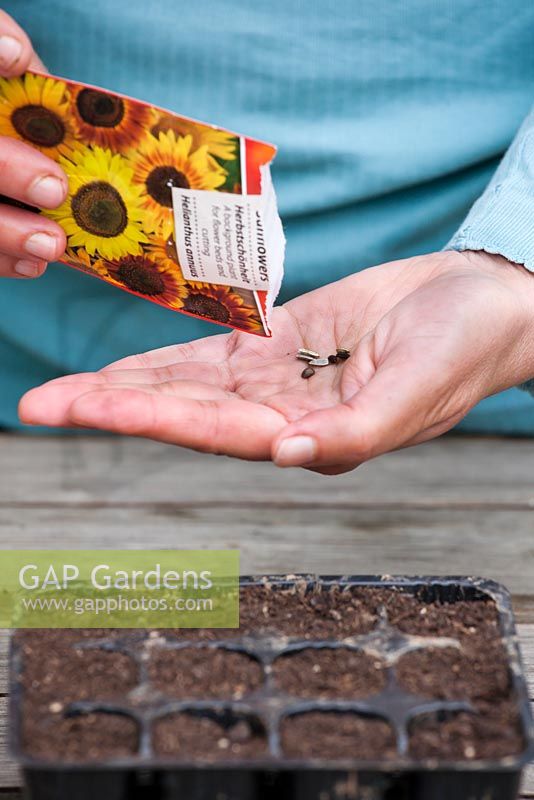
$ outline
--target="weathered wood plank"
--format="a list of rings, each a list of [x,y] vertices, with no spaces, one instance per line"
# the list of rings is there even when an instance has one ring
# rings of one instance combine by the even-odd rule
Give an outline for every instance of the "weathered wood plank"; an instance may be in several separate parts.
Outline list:
[[[80,509],[75,507],[51,508],[28,508],[22,513],[16,509],[0,507],[0,547],[43,548],[147,548],[240,548],[242,572],[304,571],[332,573],[425,574],[476,574],[501,581],[515,594],[533,597],[534,516],[529,512],[418,509],[340,509],[333,514],[329,509],[274,509],[270,510],[211,508],[177,509],[157,506],[144,508],[112,507]]]
[[[524,775],[521,791],[521,797],[534,797],[534,764],[528,765]]]
[[[18,786],[20,782],[20,778],[18,769],[14,762],[10,759],[7,753],[7,725],[8,721],[7,714],[7,697],[0,697],[0,787],[14,787]]]
[[[282,471],[266,463],[250,464],[224,458],[216,458],[142,440],[84,436],[62,437],[27,437],[4,435],[0,437],[0,475],[10,478],[0,483],[0,503],[120,503],[151,502],[187,504],[223,503],[228,504],[257,503],[265,505],[315,501],[332,505],[414,504],[425,506],[454,504],[534,507],[532,472],[534,461],[534,442],[526,440],[448,437],[414,448],[387,455],[347,475],[333,479],[298,470]]]
[[[523,623],[527,624],[534,619],[534,595],[529,596],[525,595],[515,594],[513,597],[513,604],[516,621],[519,623]]]
[[[534,624],[520,624],[517,626],[523,662],[529,688],[529,696],[534,702]]]

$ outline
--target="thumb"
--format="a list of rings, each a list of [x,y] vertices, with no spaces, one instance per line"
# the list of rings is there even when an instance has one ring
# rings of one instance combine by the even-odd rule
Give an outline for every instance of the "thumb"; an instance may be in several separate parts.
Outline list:
[[[439,400],[439,388],[433,378],[428,362],[421,364],[408,363],[405,357],[392,357],[377,367],[366,384],[350,397],[334,406],[311,412],[284,428],[273,443],[272,459],[280,467],[301,466],[316,468],[336,467],[335,471],[342,471],[343,466],[353,467],[376,456],[405,445],[425,429],[432,426],[436,405]]]

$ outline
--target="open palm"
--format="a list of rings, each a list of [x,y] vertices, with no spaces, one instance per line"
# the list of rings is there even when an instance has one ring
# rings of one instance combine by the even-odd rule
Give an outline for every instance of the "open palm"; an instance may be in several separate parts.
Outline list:
[[[485,257],[448,252],[391,263],[365,271],[302,296],[274,311],[272,340],[233,332],[130,357],[99,372],[62,377],[28,393],[20,404],[21,419],[34,424],[93,427],[125,434],[143,436],[200,450],[250,459],[273,459],[281,466],[300,464],[327,473],[344,471],[382,452],[430,438],[453,426],[480,398],[520,379],[511,353],[509,367],[502,358],[510,348],[510,336],[520,336],[519,324],[514,281],[522,279],[514,266],[484,262]],[[342,347],[351,350],[351,359],[320,369],[309,381],[300,378],[304,363],[295,358],[299,347],[307,347],[327,355]],[[496,309],[490,338],[487,334],[489,297]]]

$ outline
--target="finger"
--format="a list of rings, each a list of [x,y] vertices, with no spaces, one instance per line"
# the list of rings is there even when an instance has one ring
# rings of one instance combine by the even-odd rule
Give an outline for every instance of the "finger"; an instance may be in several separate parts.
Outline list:
[[[228,354],[228,340],[233,334],[221,334],[207,337],[191,342],[178,345],[172,345],[144,353],[130,356],[119,360],[107,366],[103,371],[137,369],[165,367],[172,364],[190,361],[221,362],[225,360]]]
[[[186,381],[215,386],[222,389],[228,388],[228,376],[227,371],[223,365],[198,362],[184,362],[154,368],[124,369],[105,369],[95,372],[73,374],[56,378],[32,391],[41,392],[50,387],[58,387],[59,391],[67,384],[91,384],[97,387],[104,386],[112,387],[122,384],[129,384],[143,386],[170,383],[180,384]]]
[[[67,178],[60,166],[39,151],[24,143],[3,135],[0,139],[0,194],[39,208],[54,208],[58,206],[64,201],[67,194],[68,186]]]
[[[0,9],[0,76],[7,77],[20,75],[28,69],[46,72],[46,68],[35,52],[28,36],[12,18],[4,11]]]
[[[378,455],[401,447],[428,426],[428,410],[433,408],[435,401],[435,389],[429,375],[425,373],[424,368],[413,369],[400,362],[383,365],[364,387],[346,402],[330,408],[312,412],[286,428],[273,444],[273,459],[278,466],[328,467],[335,465],[357,465]]]
[[[272,440],[285,424],[284,418],[273,409],[236,398],[221,400],[200,401],[173,397],[128,389],[124,390],[102,389],[85,394],[75,400],[70,408],[68,423],[89,428],[95,428],[124,435],[139,436],[174,444],[205,452],[223,454],[251,460],[264,460],[270,457]]]
[[[161,384],[169,382],[177,382],[181,384],[187,381],[213,385],[222,389],[230,389],[230,383],[228,371],[224,364],[216,364],[198,361],[191,362],[187,361],[143,369],[121,369],[105,370],[100,373],[101,378],[110,385],[123,383],[140,384]]]
[[[124,381],[107,380],[101,373],[87,374],[88,375],[68,376],[57,379],[26,393],[19,403],[19,416],[24,423],[32,425],[64,426],[70,424],[70,408],[78,398],[90,392],[102,389],[129,390],[138,390],[153,394],[165,394],[179,398],[202,400],[226,399],[230,395],[215,384],[202,383],[198,381],[177,381],[158,384],[137,384]]]
[[[463,418],[464,414],[459,413],[437,424],[429,426],[404,442],[399,446],[390,450],[410,448],[424,443],[449,431]],[[355,461],[355,462],[350,461],[344,464],[340,464],[324,466],[306,466],[305,469],[327,476],[332,476],[342,474],[357,468],[362,462]]]
[[[216,365],[184,362],[163,367],[140,369],[108,369],[93,373],[81,373],[57,378],[27,392],[19,403],[19,415],[25,424],[62,426],[66,423],[70,406],[77,397],[93,389],[104,388],[140,388],[171,393],[177,396],[198,397],[198,399],[206,399],[210,390],[210,397],[226,396],[227,378],[225,370]]]
[[[407,439],[399,447],[390,449],[402,449],[412,447],[424,443],[445,433],[451,430],[464,416],[461,412],[430,426],[420,431],[414,436]],[[355,462],[350,461],[346,463],[326,466],[310,466],[305,468],[324,475],[336,475],[351,471],[358,467],[362,462],[355,461]]]
[[[46,261],[35,259],[19,259],[0,253],[0,277],[17,278],[39,278],[45,271],[47,266]]]
[[[65,233],[59,225],[43,216],[17,208],[4,205],[0,205],[0,246],[4,254],[25,260],[52,261],[57,260],[64,253],[66,242]]]

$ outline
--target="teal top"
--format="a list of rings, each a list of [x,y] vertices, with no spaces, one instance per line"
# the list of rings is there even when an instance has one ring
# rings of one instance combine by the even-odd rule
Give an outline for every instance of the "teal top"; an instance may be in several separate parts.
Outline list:
[[[482,193],[533,101],[534,65],[532,43],[534,4],[519,0],[309,0],[269,0],[268,4],[243,0],[196,0],[190,3],[171,0],[6,0],[2,7],[24,27],[51,72],[122,92],[182,113],[276,143],[280,151],[272,170],[287,235],[287,258],[282,300],[373,264],[443,248],[459,226],[461,231],[452,246],[463,247],[462,221],[473,203]],[[96,369],[124,355],[219,332],[221,328],[162,309],[60,265],[53,265],[41,281],[0,281],[0,425],[17,426],[16,401],[27,388],[66,372]],[[459,426],[465,430],[534,434],[534,404],[530,396],[515,389],[481,403]],[[498,218],[490,232],[499,253]],[[486,233],[478,234],[474,238],[483,247]]]

